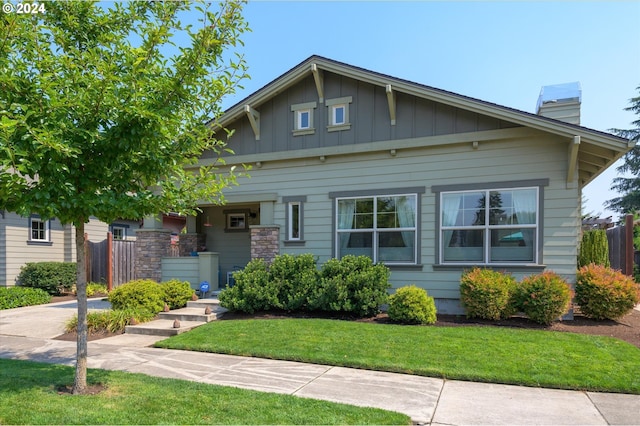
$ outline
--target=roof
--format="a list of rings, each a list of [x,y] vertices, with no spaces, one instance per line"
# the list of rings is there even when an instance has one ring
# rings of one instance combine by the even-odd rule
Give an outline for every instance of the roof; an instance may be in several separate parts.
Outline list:
[[[362,68],[319,56],[313,55],[226,110],[216,122],[223,127],[228,125],[245,114],[245,105],[258,110],[260,105],[315,72],[326,71],[382,87],[470,111],[550,133],[566,138],[569,145],[569,166],[568,181],[572,180],[572,167],[578,169],[580,185],[585,185],[606,169],[633,147],[633,143],[629,140],[604,132],[496,104]]]

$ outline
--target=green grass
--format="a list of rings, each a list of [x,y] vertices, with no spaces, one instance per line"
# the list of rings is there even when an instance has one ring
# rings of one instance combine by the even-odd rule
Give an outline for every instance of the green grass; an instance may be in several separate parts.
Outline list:
[[[557,388],[629,393],[640,394],[640,349],[620,340],[606,337],[557,332],[486,327],[444,327],[385,325],[321,319],[285,319],[269,320],[217,321],[157,343],[158,347],[241,355],[379,370],[453,379]]]
[[[410,424],[409,416],[377,409],[363,408],[315,400],[177,380],[150,377],[145,375],[101,370],[88,370],[88,384],[105,384],[107,389],[100,394],[79,396],[57,393],[59,385],[69,385],[73,383],[74,371],[72,367],[23,361],[0,359],[0,424]]]

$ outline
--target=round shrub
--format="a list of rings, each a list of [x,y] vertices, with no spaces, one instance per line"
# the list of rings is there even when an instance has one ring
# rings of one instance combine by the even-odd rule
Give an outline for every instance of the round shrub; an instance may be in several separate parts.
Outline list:
[[[144,310],[155,314],[161,312],[164,307],[164,293],[160,285],[156,282],[152,280],[134,280],[119,286],[110,293],[108,298],[114,310],[120,310],[130,308]]]
[[[174,279],[161,283],[161,286],[163,293],[163,299],[170,309],[176,309],[185,307],[195,292],[188,281],[182,281]]]
[[[39,288],[45,291],[51,295],[58,295],[64,292],[70,292],[76,282],[76,263],[68,262],[37,262],[35,263],[27,263],[21,267],[21,271],[17,278],[18,285],[25,287],[35,288]]]
[[[466,316],[469,318],[479,318],[491,320],[496,320],[508,318],[515,313],[512,301],[512,296],[516,285],[516,281],[511,275],[489,269],[474,268],[469,271],[465,271],[461,277],[460,286],[461,301],[466,310]]]
[[[631,277],[627,276],[616,270],[600,265],[590,264],[579,268],[577,275],[577,279],[575,288],[576,302],[580,307],[581,312],[587,317],[600,320],[605,319],[617,319],[630,312],[640,301],[640,288]]]
[[[398,288],[396,293],[389,297],[389,303],[388,314],[391,320],[408,324],[433,324],[437,321],[435,303],[433,297],[428,296],[427,292],[423,289],[419,288],[414,285]]]
[[[270,279],[266,263],[263,259],[255,259],[250,261],[244,269],[233,274],[235,281],[234,286],[221,291],[218,297],[221,306],[233,311],[239,311],[249,313],[253,313],[257,311],[273,309],[278,303],[276,290]]]
[[[278,302],[276,307],[287,311],[307,310],[309,303],[309,297],[314,287],[318,285],[319,273],[316,264],[316,259],[314,255],[308,253],[295,256],[289,254],[285,254],[277,256],[269,267],[269,277],[270,283],[274,288]]]
[[[51,300],[51,295],[42,289],[21,287],[0,287],[0,310],[4,309],[8,309],[49,303]]]
[[[522,311],[532,320],[541,324],[548,325],[555,320],[568,311],[572,296],[572,292],[568,283],[558,275],[550,271],[540,274],[531,276],[524,278],[518,286],[514,295],[515,305],[517,309]]]

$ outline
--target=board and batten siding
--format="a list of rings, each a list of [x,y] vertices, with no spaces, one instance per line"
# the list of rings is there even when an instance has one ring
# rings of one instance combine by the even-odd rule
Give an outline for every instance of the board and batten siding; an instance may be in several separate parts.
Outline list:
[[[570,282],[575,282],[577,248],[580,225],[579,188],[567,187],[567,144],[561,139],[547,135],[522,138],[480,142],[476,150],[471,143],[454,144],[424,148],[399,149],[393,157],[389,151],[351,155],[327,156],[323,161],[317,158],[265,162],[258,168],[252,169],[250,179],[240,178],[238,187],[225,191],[229,194],[271,192],[278,190],[278,201],[274,207],[274,220],[281,230],[280,252],[293,254],[312,253],[318,256],[320,265],[333,256],[333,200],[329,198],[329,192],[377,190],[418,187],[425,187],[425,192],[421,196],[420,239],[422,269],[392,268],[391,281],[395,288],[413,283],[425,289],[448,309],[441,301],[459,299],[459,278],[463,270],[434,268],[436,256],[436,230],[437,218],[435,194],[431,190],[432,186],[548,179],[550,184],[543,189],[544,196],[542,264],[566,278]],[[281,197],[307,196],[304,205],[304,245],[291,246],[284,243],[286,208]],[[517,279],[534,272],[513,272]]]
[[[391,125],[385,88],[328,72],[324,72],[325,102],[319,103],[313,77],[309,76],[255,108],[260,114],[260,140],[256,141],[252,128],[246,116],[226,126],[235,133],[227,142],[236,155],[245,155],[359,144],[382,141],[453,134],[517,127],[512,123],[399,92],[396,93],[396,125]],[[329,110],[326,100],[351,96],[352,102],[348,105],[351,128],[347,131],[327,131]],[[313,112],[315,133],[302,136],[293,136],[294,116],[290,106],[315,101],[316,106]],[[212,153],[206,153],[203,158],[212,158]]]

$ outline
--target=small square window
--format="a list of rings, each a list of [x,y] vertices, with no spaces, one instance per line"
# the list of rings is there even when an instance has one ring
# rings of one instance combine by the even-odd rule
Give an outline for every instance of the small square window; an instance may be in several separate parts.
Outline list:
[[[331,132],[338,131],[349,130],[351,126],[349,119],[349,106],[352,102],[352,97],[345,97],[333,99],[329,99],[325,102],[328,108],[328,123],[327,130]]]
[[[233,229],[237,230],[242,229],[246,229],[246,217],[244,213],[234,213],[227,216],[227,229]]]
[[[49,241],[49,230],[48,221],[45,221],[37,217],[31,217],[30,220],[30,241]]]
[[[344,105],[337,105],[333,107],[332,120],[332,125],[338,125],[345,124],[345,110],[346,106]]]
[[[116,227],[114,226],[112,231],[112,235],[114,240],[125,240],[126,238],[126,231],[124,227]]]
[[[294,119],[293,126],[293,136],[299,136],[313,134],[315,133],[314,124],[314,111],[316,107],[316,102],[309,102],[307,103],[292,105],[290,110],[294,113],[293,118]]]
[[[309,129],[310,127],[310,110],[304,110],[300,111],[297,111],[297,129],[301,130],[304,129]]]

